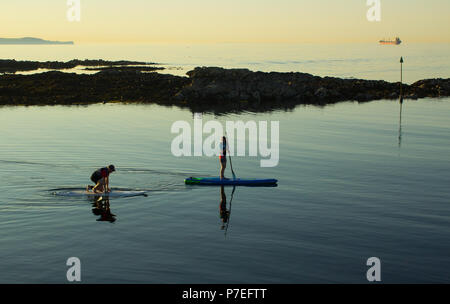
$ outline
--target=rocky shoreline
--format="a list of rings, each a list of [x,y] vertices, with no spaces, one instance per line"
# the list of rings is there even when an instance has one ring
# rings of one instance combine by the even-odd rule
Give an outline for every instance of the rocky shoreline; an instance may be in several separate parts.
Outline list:
[[[155,65],[155,63],[150,63],[134,61],[127,61],[123,60],[119,61],[93,60],[80,60],[76,59],[65,62],[55,61],[48,61],[44,62],[34,61],[17,61],[13,59],[0,59],[0,73],[12,73],[28,71],[32,71],[40,69],[53,69],[57,70],[70,69],[74,68],[78,66],[91,67],[94,68],[85,68],[86,70],[90,69],[115,68],[123,68],[129,66],[141,66],[140,68],[146,68],[154,70],[163,68],[149,67],[145,66],[151,65]]]
[[[152,103],[163,105],[184,107],[196,112],[229,112],[250,111],[259,112],[280,109],[291,109],[300,104],[324,105],[344,101],[354,101],[363,102],[382,99],[399,99],[400,84],[382,81],[355,79],[344,79],[329,77],[319,77],[304,73],[253,72],[246,69],[226,69],[214,67],[199,67],[187,73],[188,77],[184,77],[130,69],[105,69],[97,73],[88,75],[54,71],[28,75],[0,75],[0,105],[82,105],[103,102],[129,102]],[[405,99],[415,99],[429,97],[443,97],[450,96],[450,78],[421,80],[409,85],[402,84]]]

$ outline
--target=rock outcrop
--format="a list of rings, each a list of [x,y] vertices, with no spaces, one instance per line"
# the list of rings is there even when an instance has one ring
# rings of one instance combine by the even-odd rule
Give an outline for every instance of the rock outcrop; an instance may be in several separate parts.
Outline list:
[[[119,67],[134,66],[138,65],[143,66],[149,65],[153,65],[156,63],[150,63],[134,61],[123,61],[125,60],[117,61],[93,60],[80,60],[76,59],[65,62],[55,61],[48,61],[44,62],[34,61],[17,61],[13,59],[0,59],[0,73],[14,73],[22,71],[31,71],[39,69],[54,69],[58,70],[74,68],[78,66],[93,67],[105,67],[109,68],[114,67]]]
[[[28,75],[0,75],[0,104],[16,105],[83,104],[112,101],[153,103],[186,107],[194,111],[229,112],[247,110],[256,112],[277,109],[290,109],[299,104],[325,105],[342,101],[354,101],[363,102],[380,99],[399,99],[400,84],[377,80],[345,79],[330,77],[319,77],[304,73],[253,72],[246,69],[226,69],[214,67],[201,67],[190,71],[186,77],[155,73],[142,73],[138,70],[132,69],[113,70],[109,69],[90,75],[56,72],[51,72]],[[431,79],[421,80],[411,85],[403,84],[404,98],[414,99],[428,97],[439,97],[450,96],[450,78],[446,79]]]

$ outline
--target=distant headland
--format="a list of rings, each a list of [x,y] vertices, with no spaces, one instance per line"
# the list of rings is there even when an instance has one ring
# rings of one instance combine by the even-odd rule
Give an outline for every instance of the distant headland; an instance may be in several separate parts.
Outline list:
[[[52,41],[46,40],[39,38],[28,37],[25,37],[21,38],[0,38],[0,45],[72,45],[75,43],[72,41]]]

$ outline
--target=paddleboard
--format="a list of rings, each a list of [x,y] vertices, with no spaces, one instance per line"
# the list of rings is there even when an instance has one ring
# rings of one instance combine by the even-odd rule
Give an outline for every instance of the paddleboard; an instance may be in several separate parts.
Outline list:
[[[71,191],[67,191],[55,192],[52,194],[59,196],[67,196],[71,197],[82,196],[94,197],[98,196],[107,197],[123,197],[144,196],[146,195],[145,191],[132,191],[114,190],[110,191],[112,192],[104,193],[95,193],[91,191],[81,190],[73,190]]]
[[[229,178],[231,179],[221,179],[218,177],[191,177],[186,179],[185,180],[185,184],[194,185],[222,185],[245,186],[272,186],[276,185],[278,181],[275,179],[241,179],[239,178],[235,179]]]

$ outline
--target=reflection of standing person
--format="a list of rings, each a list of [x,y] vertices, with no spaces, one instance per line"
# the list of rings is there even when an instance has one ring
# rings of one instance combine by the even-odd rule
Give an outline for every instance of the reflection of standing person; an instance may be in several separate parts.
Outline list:
[[[225,225],[228,221],[230,212],[226,209],[227,201],[227,199],[225,193],[224,187],[222,184],[221,189],[221,199],[219,208],[220,212],[220,217],[223,223],[221,229],[223,230],[225,227]]]
[[[221,179],[225,179],[224,174],[226,168],[227,162],[226,156],[227,154],[227,150],[229,153],[229,150],[226,137],[224,136],[223,135],[222,140],[219,146],[220,148],[219,155],[220,165],[221,163],[220,177]]]

